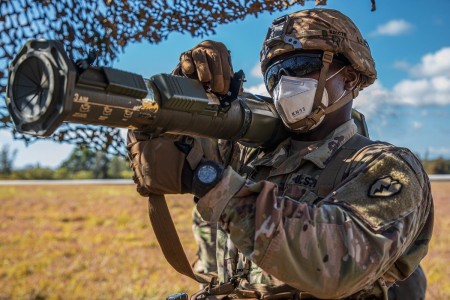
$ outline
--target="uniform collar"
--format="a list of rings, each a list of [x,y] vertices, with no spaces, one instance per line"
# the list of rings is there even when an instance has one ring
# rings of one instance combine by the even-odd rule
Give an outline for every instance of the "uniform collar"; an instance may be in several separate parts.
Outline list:
[[[333,154],[344,144],[353,136],[357,133],[357,128],[353,120],[350,120],[340,126],[327,136],[318,146],[315,150],[305,155],[304,159],[312,162],[322,169],[325,168],[326,164]]]
[[[334,153],[357,132],[357,128],[352,119],[337,128],[332,132],[323,140],[311,145],[306,149],[296,152],[289,156],[289,150],[295,142],[290,138],[287,139],[278,145],[278,146],[274,151],[267,153],[262,153],[250,164],[254,167],[259,166],[268,166],[273,167],[269,176],[273,176],[290,173],[297,169],[305,160],[311,161],[313,163],[318,167],[322,169],[325,168],[327,162]]]

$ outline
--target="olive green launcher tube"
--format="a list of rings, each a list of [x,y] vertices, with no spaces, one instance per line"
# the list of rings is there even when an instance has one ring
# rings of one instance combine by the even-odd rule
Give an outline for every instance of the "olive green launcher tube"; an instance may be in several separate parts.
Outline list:
[[[271,145],[285,136],[280,118],[267,98],[256,96],[239,96],[224,109],[215,95],[207,93],[201,83],[196,80],[167,74],[159,74],[147,79],[137,74],[106,67],[90,67],[84,70],[79,70],[67,56],[61,43],[56,41],[32,40],[27,42],[11,63],[9,69],[6,103],[15,127],[19,132],[40,136],[49,136],[64,122],[99,125],[140,130],[154,136],[164,133],[168,133],[234,140],[253,145]]]

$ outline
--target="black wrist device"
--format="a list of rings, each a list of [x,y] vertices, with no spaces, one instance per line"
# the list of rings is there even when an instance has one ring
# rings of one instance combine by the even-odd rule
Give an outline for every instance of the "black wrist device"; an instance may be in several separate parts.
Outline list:
[[[211,160],[207,160],[201,162],[196,169],[194,173],[193,184],[193,190],[195,195],[201,197],[203,196],[217,184],[221,179],[223,174],[224,168],[221,164]]]

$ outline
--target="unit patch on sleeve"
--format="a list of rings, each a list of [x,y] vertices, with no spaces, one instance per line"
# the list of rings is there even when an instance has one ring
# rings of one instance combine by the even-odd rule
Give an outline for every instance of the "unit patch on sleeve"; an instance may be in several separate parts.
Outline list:
[[[368,194],[369,197],[389,197],[397,194],[401,191],[402,187],[402,185],[398,180],[394,179],[390,176],[383,176],[375,181],[370,187]]]

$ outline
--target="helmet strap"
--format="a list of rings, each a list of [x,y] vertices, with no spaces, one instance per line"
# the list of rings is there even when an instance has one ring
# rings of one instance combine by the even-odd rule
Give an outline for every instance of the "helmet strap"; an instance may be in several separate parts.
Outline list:
[[[322,105],[322,99],[324,91],[327,78],[328,71],[333,59],[333,53],[328,51],[324,51],[322,58],[322,61],[323,65],[320,72],[318,80],[318,84],[315,95],[314,99],[313,108],[315,109]]]
[[[313,112],[306,118],[295,123],[290,126],[295,129],[302,128],[308,130],[312,127],[319,122],[323,115],[325,115],[325,111],[326,107],[322,104],[322,99],[324,91],[327,78],[328,71],[333,59],[333,53],[329,51],[324,51],[322,58],[323,65],[319,74],[318,83],[314,99],[313,106]]]
[[[358,95],[358,91],[360,90],[360,87],[358,83],[353,89],[340,99],[327,107],[324,111],[324,114],[327,114],[335,111],[339,109],[348,103],[352,100]]]

